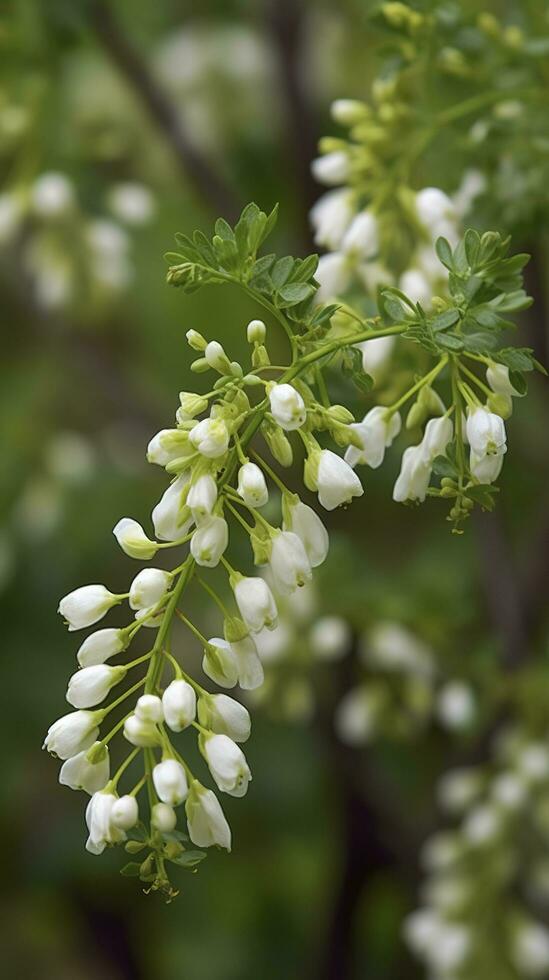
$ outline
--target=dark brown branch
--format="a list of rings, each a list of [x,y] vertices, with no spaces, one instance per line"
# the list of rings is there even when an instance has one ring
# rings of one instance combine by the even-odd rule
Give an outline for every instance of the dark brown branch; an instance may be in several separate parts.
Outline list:
[[[208,160],[193,143],[175,107],[121,27],[109,4],[101,0],[93,0],[89,7],[91,24],[103,47],[140,101],[156,128],[161,132],[172,151],[180,172],[211,209],[231,221],[235,220],[240,210],[237,197],[231,188],[211,166]]]

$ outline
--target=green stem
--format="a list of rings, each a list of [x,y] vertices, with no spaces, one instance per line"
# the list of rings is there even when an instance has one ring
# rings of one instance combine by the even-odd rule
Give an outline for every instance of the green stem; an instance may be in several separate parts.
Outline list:
[[[116,788],[119,780],[124,772],[135,758],[140,751],[140,748],[136,748],[131,751],[124,761],[120,766],[115,774],[110,781],[112,785]]]
[[[199,641],[202,645],[207,647],[209,645],[208,641],[205,637],[183,613],[177,608],[175,611],[176,616],[181,620],[194,635]]]
[[[417,382],[399,399],[392,405],[388,407],[387,411],[392,415],[410,398],[420,389],[431,382],[442,370],[448,362],[448,356],[444,355],[436,366],[426,375]]]

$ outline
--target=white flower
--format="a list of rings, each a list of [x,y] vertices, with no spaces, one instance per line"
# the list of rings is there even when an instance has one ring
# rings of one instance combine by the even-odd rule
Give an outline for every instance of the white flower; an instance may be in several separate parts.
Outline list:
[[[101,664],[82,668],[72,675],[69,681],[66,697],[68,702],[77,708],[90,708],[102,702],[108,694],[112,687],[121,681],[127,672],[125,667],[117,667]]]
[[[365,210],[357,215],[351,223],[343,238],[342,245],[342,250],[346,255],[351,254],[366,260],[372,258],[377,252],[379,247],[378,236],[378,224],[375,216],[370,210]]]
[[[472,476],[482,485],[491,484],[497,480],[501,472],[504,459],[504,453],[477,456],[471,449],[469,463]]]
[[[449,729],[458,730],[471,724],[475,716],[475,701],[473,693],[469,686],[459,681],[453,681],[446,684],[439,693],[436,707],[437,713],[442,723]]]
[[[366,687],[360,686],[351,689],[345,693],[337,708],[335,718],[335,727],[341,741],[351,746],[358,746],[367,742],[376,732],[379,710],[378,700]]]
[[[121,797],[113,803],[110,816],[111,824],[116,828],[123,831],[131,829],[137,823],[139,816],[137,799],[129,794]]]
[[[549,775],[549,752],[546,746],[542,743],[530,743],[523,748],[520,753],[517,760],[517,766],[524,777],[533,782],[546,780]]]
[[[59,776],[59,782],[75,790],[83,790],[91,795],[105,787],[109,780],[110,774],[109,752],[107,746],[103,746],[99,753],[98,748],[100,742],[96,742],[91,746],[91,750],[84,750],[66,760],[62,765]]]
[[[258,654],[256,645],[253,638],[249,634],[242,639],[232,642],[230,646],[236,660],[239,686],[244,690],[253,690],[259,687],[263,683],[264,677],[264,673],[262,664]]]
[[[171,806],[176,806],[182,803],[186,798],[188,791],[188,785],[185,770],[179,762],[171,758],[167,758],[153,768],[153,780],[156,792],[161,801]]]
[[[152,520],[156,536],[163,541],[175,541],[185,536],[193,522],[185,508],[185,504],[189,478],[188,473],[183,473],[169,486],[152,512]]]
[[[351,630],[349,624],[340,616],[324,616],[317,620],[312,627],[309,636],[309,643],[315,656],[323,660],[330,661],[339,659],[347,653],[350,647],[351,639]]]
[[[99,731],[98,723],[101,719],[101,712],[81,711],[71,712],[57,720],[50,726],[43,745],[50,753],[64,760],[68,759],[88,749],[96,740]]]
[[[472,451],[477,458],[486,455],[499,455],[506,452],[506,437],[504,421],[500,416],[490,412],[487,408],[480,406],[469,411],[466,426],[467,438]]]
[[[147,560],[153,557],[157,551],[157,546],[156,542],[150,540],[145,533],[141,525],[133,519],[125,517],[118,521],[113,529],[113,533],[123,551],[130,557],[138,559]]]
[[[517,969],[524,975],[531,977],[546,977],[549,969],[549,930],[536,922],[527,922],[520,925],[514,938],[513,949],[513,956]]]
[[[336,185],[345,183],[349,175],[349,162],[348,155],[343,151],[335,151],[326,154],[313,160],[311,166],[311,170],[314,177],[318,182],[327,185]]]
[[[443,416],[435,418],[429,420],[425,428],[423,439],[421,445],[424,461],[431,465],[436,457],[440,455],[444,455],[448,444],[453,439],[453,426],[452,421],[447,417]]]
[[[520,807],[527,801],[528,797],[527,787],[521,778],[513,772],[503,772],[493,780],[491,788],[492,796],[498,804],[506,809],[514,810]]]
[[[82,643],[77,653],[77,660],[81,667],[86,667],[103,663],[126,648],[126,640],[123,630],[112,628],[105,628],[90,634]]]
[[[162,702],[158,696],[149,694],[143,694],[138,699],[135,708],[135,714],[140,721],[150,722],[155,724],[162,722],[164,718]]]
[[[204,673],[220,686],[228,688],[234,687],[238,679],[238,667],[235,655],[229,643],[221,638],[214,637],[210,640],[203,657],[202,666]]]
[[[112,823],[112,809],[118,798],[112,793],[106,793],[99,791],[91,797],[86,810],[86,822],[90,833],[85,848],[91,853],[97,855],[102,853],[108,843],[117,843],[125,839],[125,833]]]
[[[395,342],[395,338],[391,336],[385,337],[374,337],[371,340],[363,341],[355,345],[362,353],[362,366],[364,371],[375,379],[379,376],[391,355]]]
[[[115,222],[109,220],[99,219],[88,223],[87,234],[88,243],[92,251],[96,253],[96,258],[102,259],[106,263],[108,262],[115,265],[125,256],[129,246],[129,237],[126,231]]]
[[[428,187],[418,192],[415,199],[416,208],[419,220],[434,238],[441,234],[440,228],[455,218],[455,209],[452,201],[440,188]]]
[[[206,418],[199,422],[190,432],[190,440],[195,448],[206,458],[217,458],[225,454],[228,448],[229,442],[229,432],[225,421],[221,418]]]
[[[329,538],[327,530],[321,520],[313,509],[296,498],[289,498],[285,500],[283,530],[292,531],[301,539],[310,564],[312,568],[317,567],[322,564],[327,555],[329,546]]]
[[[252,319],[247,326],[247,339],[249,343],[257,343],[261,344],[264,343],[266,336],[266,327],[264,321],[257,319]]]
[[[175,829],[177,822],[177,816],[174,809],[170,806],[164,803],[158,803],[153,806],[151,813],[151,824],[162,833],[169,833]]]
[[[211,515],[217,499],[217,485],[215,480],[211,474],[203,474],[193,483],[192,483],[187,496],[187,505],[191,510],[196,523]]]
[[[241,797],[246,794],[251,775],[245,756],[237,744],[224,734],[201,735],[200,746],[214,780],[221,791],[235,797]]]
[[[353,99],[341,98],[333,101],[330,108],[331,115],[334,120],[344,126],[351,126],[367,117],[369,111],[367,106],[363,102]]]
[[[380,621],[368,633],[362,655],[367,665],[374,665],[386,670],[416,674],[429,677],[433,674],[434,666],[432,652],[417,636],[397,622],[387,621]]]
[[[265,505],[268,501],[269,496],[265,478],[261,469],[255,463],[247,462],[240,467],[238,474],[238,485],[237,489],[238,493],[249,507],[259,508]]]
[[[426,497],[431,475],[430,465],[424,461],[422,446],[420,445],[408,447],[403,454],[400,473],[394,486],[393,493],[393,500],[397,502],[403,502],[407,500],[416,500],[423,501]]]
[[[132,744],[138,747],[152,747],[158,745],[160,741],[159,733],[154,723],[140,719],[136,714],[132,714],[124,721],[123,731],[124,737]]]
[[[334,252],[321,255],[315,274],[315,278],[320,284],[314,299],[319,303],[324,303],[344,293],[348,287],[351,280],[353,265],[348,256],[338,252]]]
[[[117,219],[131,226],[140,226],[148,223],[154,215],[155,209],[155,204],[153,196],[148,188],[138,182],[126,182],[115,185],[111,190],[109,196],[110,208]]]
[[[205,847],[217,845],[231,851],[231,832],[222,810],[220,803],[213,792],[203,787],[197,780],[193,779],[185,805],[189,834],[192,841],[197,847]]]
[[[202,695],[198,703],[198,718],[201,725],[217,734],[223,734],[228,736],[236,742],[244,742],[249,738],[251,727],[250,715],[246,708],[236,700],[224,694]]]
[[[165,720],[168,727],[175,732],[181,732],[195,720],[196,712],[196,695],[192,686],[183,679],[175,679],[166,688],[162,696],[162,702]]]
[[[31,203],[36,214],[45,219],[58,218],[67,214],[74,207],[74,195],[72,183],[65,174],[54,172],[42,173],[31,188]]]
[[[287,595],[306,584],[312,577],[312,572],[305,548],[299,536],[292,531],[283,531],[275,534],[272,543],[270,565],[274,580],[275,588],[280,594]]]
[[[459,814],[466,810],[478,795],[482,786],[482,778],[476,769],[463,767],[454,769],[444,775],[439,784],[437,793],[440,804],[450,813]]]
[[[345,453],[345,460],[352,468],[358,464],[366,464],[373,468],[379,467],[383,461],[386,447],[390,446],[401,430],[401,418],[398,412],[391,414],[384,406],[376,406],[369,411],[361,423],[353,423],[349,426],[358,436],[362,445],[361,449],[352,445],[348,447]]]
[[[189,436],[187,431],[176,429],[162,429],[149,441],[147,449],[147,459],[149,463],[165,466],[174,460],[182,457],[188,452],[189,442]]]
[[[274,418],[280,427],[286,431],[292,431],[301,427],[306,419],[306,409],[303,399],[297,390],[290,384],[284,383],[282,384],[273,384],[268,393],[270,402],[270,408]]]
[[[322,450],[320,454],[316,481],[317,485],[319,502],[325,509],[330,511],[343,504],[349,503],[353,497],[362,495],[364,491],[359,479],[350,466],[341,457],[330,450]]]
[[[400,290],[406,294],[412,302],[419,303],[424,307],[429,306],[432,296],[432,288],[428,280],[422,271],[417,268],[410,268],[404,272],[400,278],[398,283]]]
[[[195,531],[191,540],[190,550],[198,565],[211,568],[217,566],[221,557],[228,545],[228,525],[224,518],[216,516],[212,516],[204,519]]]
[[[133,610],[149,608],[156,605],[165,595],[171,584],[172,576],[169,572],[155,568],[146,568],[139,572],[131,584],[129,594],[129,605]]]
[[[341,243],[344,235],[353,217],[352,196],[346,188],[330,191],[319,198],[311,210],[310,216],[314,231],[314,239],[316,244],[321,245],[332,251],[337,250]]]
[[[268,585],[264,580],[258,577],[241,577],[233,586],[236,601],[241,614],[249,629],[253,632],[258,632],[265,627],[272,628],[276,627],[277,613],[276,604]]]
[[[204,357],[211,368],[223,375],[231,373],[231,364],[222,346],[219,342],[214,340],[208,343],[204,351]]]
[[[503,364],[491,362],[486,371],[486,378],[488,383],[494,392],[508,398],[510,403],[511,397],[520,397],[520,394],[510,381],[509,374],[509,368]]]
[[[120,602],[120,598],[109,591],[102,585],[87,585],[79,588],[71,592],[60,601],[58,612],[62,615],[69,625],[69,631],[73,631],[91,626],[102,618],[109,609]]]
[[[194,419],[208,408],[208,399],[193,392],[179,392],[180,406],[178,413],[180,421]]]

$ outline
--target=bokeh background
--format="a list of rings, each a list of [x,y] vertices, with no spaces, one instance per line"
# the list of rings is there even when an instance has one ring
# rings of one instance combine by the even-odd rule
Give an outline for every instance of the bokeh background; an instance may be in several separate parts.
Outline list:
[[[549,566],[547,391],[536,378],[509,425],[509,450],[498,511],[471,521],[463,537],[452,536],[436,502],[417,511],[390,502],[399,456],[367,477],[365,498],[346,512],[330,516],[332,556],[319,578],[315,607],[287,614],[302,638],[321,615],[344,616],[352,632],[343,656],[321,663],[298,638],[255,711],[253,737],[246,751],[255,776],[248,797],[225,803],[234,836],[234,852],[212,854],[196,874],[181,874],[179,899],[168,907],[119,874],[120,854],[108,851],[100,860],[84,852],[83,797],[57,785],[57,764],[39,749],[45,729],[64,710],[63,693],[76,648],[56,613],[59,597],[85,581],[102,581],[122,592],[133,568],[114,543],[109,529],[126,512],[145,522],[163,483],[143,457],[148,438],[172,419],[179,391],[194,386],[184,334],[191,327],[225,342],[234,357],[244,348],[244,325],[257,311],[231,287],[184,296],[166,285],[163,255],[176,232],[209,227],[218,213],[232,218],[249,199],[266,209],[281,202],[276,246],[297,255],[311,248],[307,212],[319,193],[309,173],[318,137],[335,130],[328,111],[332,98],[366,96],[380,41],[370,17],[374,5],[356,0],[161,1],[157,4],[13,0],[0,15],[0,189],[17,187],[35,195],[32,213],[0,196],[0,302],[2,329],[0,428],[2,434],[0,568],[2,643],[2,959],[7,976],[62,980],[143,980],[277,978],[411,978],[425,975],[401,942],[402,919],[417,905],[421,845],[440,819],[434,788],[439,773],[455,760],[484,758],[495,712],[490,695],[494,682],[511,684],[518,664],[542,707],[547,664],[546,603]],[[443,723],[434,693],[394,694],[394,724],[366,748],[341,741],[334,721],[339,703],[361,674],[360,635],[380,621],[398,622],[421,638],[437,661],[440,681],[458,678],[481,708],[459,732]],[[546,357],[546,228],[518,221],[518,244],[535,252],[529,280],[537,305],[522,319],[523,338]],[[70,218],[58,219],[36,182],[51,171],[68,177]],[[128,183],[146,190],[124,195]]]

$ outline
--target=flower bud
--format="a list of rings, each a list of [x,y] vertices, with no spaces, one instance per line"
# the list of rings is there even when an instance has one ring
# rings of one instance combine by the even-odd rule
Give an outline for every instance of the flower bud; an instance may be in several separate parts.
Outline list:
[[[138,805],[137,800],[132,795],[124,795],[115,801],[112,806],[111,813],[111,821],[114,826],[121,830],[129,830],[136,824],[139,818]]]
[[[180,412],[185,419],[192,419],[206,411],[208,404],[208,399],[200,395],[193,392],[179,392],[180,406]]]
[[[218,565],[221,557],[228,545],[228,525],[224,518],[215,516],[205,518],[195,531],[191,540],[190,550],[197,564],[206,567],[214,567]]]
[[[353,219],[343,238],[341,247],[344,254],[353,256],[363,260],[371,259],[378,251],[379,246],[378,231],[378,223],[374,214],[369,210],[364,210]]]
[[[144,694],[138,698],[135,709],[135,714],[140,721],[149,722],[156,724],[161,722],[164,718],[161,699],[156,695]]]
[[[263,344],[266,337],[266,327],[264,322],[258,318],[250,321],[247,327],[247,339],[249,343],[256,343]]]
[[[421,445],[423,457],[426,463],[431,465],[436,457],[445,454],[448,443],[453,439],[453,425],[451,419],[444,416],[438,418],[432,419],[427,423]]]
[[[267,349],[263,344],[256,344],[252,352],[251,362],[254,369],[269,366],[271,362]]]
[[[101,790],[92,796],[86,810],[86,822],[90,833],[85,847],[89,852],[97,855],[102,853],[106,845],[121,842],[124,838],[124,832],[112,823],[112,809],[118,798],[112,793],[106,793]]]
[[[318,467],[315,480],[320,504],[327,510],[332,510],[341,505],[349,503],[353,497],[362,495],[364,491],[358,478],[351,467],[341,457],[329,450],[321,450],[318,456]]]
[[[201,785],[197,780],[192,780],[185,806],[189,835],[193,843],[199,847],[207,847],[216,845],[231,851],[231,832],[222,810],[220,803],[214,793]]]
[[[185,506],[188,489],[189,477],[188,473],[183,473],[172,482],[152,512],[152,520],[156,536],[163,541],[173,541],[178,540],[186,535],[192,523],[190,509]]]
[[[255,463],[247,462],[240,467],[238,475],[238,484],[237,491],[248,507],[259,508],[265,505],[268,501],[269,496],[265,478],[261,469]]]
[[[154,805],[151,812],[151,825],[162,833],[170,833],[175,829],[177,822],[177,816],[175,810],[168,804],[161,802]]]
[[[268,421],[264,421],[261,426],[261,432],[266,441],[272,455],[282,466],[287,467],[291,466],[293,461],[293,453],[291,445],[288,439],[279,426],[273,424]]]
[[[222,375],[226,375],[231,374],[231,364],[221,344],[216,341],[210,341],[205,348],[204,356],[209,366]]]
[[[186,798],[188,791],[187,780],[185,770],[181,764],[174,759],[168,758],[155,766],[152,773],[154,786],[160,801],[171,806],[176,806],[182,803]]]
[[[86,667],[101,664],[125,649],[127,644],[127,640],[123,629],[107,628],[96,631],[89,635],[82,643],[77,653],[77,660],[81,667]]]
[[[316,244],[325,246],[329,251],[337,251],[341,244],[342,239],[348,227],[354,216],[353,196],[346,187],[330,191],[319,198],[311,210],[310,215],[314,231],[314,239]]]
[[[31,188],[31,202],[34,212],[42,218],[47,219],[58,219],[68,214],[74,208],[74,193],[72,183],[64,173],[48,172],[40,175]]]
[[[147,560],[153,557],[158,550],[156,542],[150,540],[146,535],[141,525],[136,521],[130,518],[125,517],[118,521],[113,529],[113,533],[123,551],[130,557],[143,560]]]
[[[59,779],[60,784],[65,785],[75,790],[83,790],[90,795],[104,788],[109,780],[110,774],[109,752],[107,746],[99,742],[95,742],[91,749],[82,751],[66,760],[60,770]]]
[[[289,595],[299,587],[304,586],[312,577],[311,567],[303,543],[298,535],[290,531],[277,532],[273,539],[270,561],[271,570],[274,578],[276,591],[283,595]]]
[[[194,483],[192,483],[187,496],[187,506],[190,507],[194,519],[197,523],[211,514],[217,500],[217,485],[212,475],[210,473],[201,475]]]
[[[57,720],[50,726],[43,745],[51,754],[65,760],[71,758],[88,749],[96,740],[99,731],[98,724],[101,719],[101,712],[83,711],[71,712]]]
[[[191,348],[197,351],[205,351],[207,346],[207,342],[203,336],[200,333],[193,329],[186,332],[186,338],[188,343]]]
[[[424,501],[431,477],[431,468],[429,463],[425,461],[421,444],[409,447],[404,451],[402,458],[401,469],[393,490],[393,499],[397,502],[403,502],[407,500],[412,500]]]
[[[285,431],[292,431],[301,427],[306,419],[306,408],[302,397],[292,385],[284,383],[280,384],[273,384],[267,389],[271,412],[278,425]]]
[[[102,702],[113,687],[123,679],[127,672],[126,667],[115,667],[102,664],[79,669],[70,679],[66,695],[66,700],[76,708],[90,708]]]
[[[485,408],[480,406],[469,411],[466,426],[467,437],[472,450],[476,456],[491,455],[499,455],[506,452],[506,436],[504,422],[500,416],[490,412]]]
[[[350,171],[349,158],[348,154],[342,150],[335,150],[313,160],[311,166],[311,170],[314,177],[318,182],[329,186],[334,185],[342,184],[346,182],[349,176]]]
[[[329,546],[329,539],[327,530],[321,520],[313,509],[296,498],[283,495],[283,527],[285,531],[292,531],[301,539],[310,564],[313,569],[323,563],[327,555]]]
[[[255,577],[241,577],[235,583],[231,582],[238,607],[244,620],[252,632],[258,632],[265,627],[272,629],[276,626],[277,616],[276,604],[268,585],[263,579]]]
[[[124,723],[123,730],[124,737],[132,744],[138,747],[154,747],[160,743],[160,737],[156,727],[151,721],[143,721],[135,714],[128,716]]]
[[[200,735],[199,747],[207,763],[214,781],[220,790],[232,796],[240,798],[246,794],[249,782],[252,777],[243,752],[234,741],[224,734],[215,735]]]
[[[510,396],[500,393],[493,393],[487,397],[487,408],[493,413],[500,416],[504,420],[510,418],[512,411],[512,400]]]
[[[226,640],[219,638],[212,638],[205,649],[202,664],[202,668],[205,674],[221,687],[230,688],[234,687],[238,679],[238,671],[236,659],[230,644]]]
[[[147,458],[148,462],[162,466],[166,466],[167,464],[188,454],[189,450],[189,436],[187,432],[179,429],[161,429],[150,441],[147,448]]]
[[[155,568],[145,568],[132,581],[129,593],[129,605],[132,610],[147,609],[158,604],[165,595],[170,587],[172,580],[172,576],[169,572]]]
[[[68,624],[69,631],[73,631],[91,626],[102,618],[108,610],[121,601],[119,597],[113,594],[102,585],[90,585],[81,587],[71,592],[60,601],[58,611],[64,618]]]
[[[390,446],[401,430],[401,418],[398,412],[390,413],[384,406],[376,406],[367,413],[362,422],[352,424],[351,428],[359,438],[360,448],[350,445],[345,454],[345,461],[354,467],[358,464],[366,464],[373,468],[379,467],[383,461],[386,447]]]
[[[208,418],[201,421],[191,430],[190,439],[195,448],[206,458],[217,458],[225,454],[228,448],[229,442],[229,433],[225,421],[220,418]]]
[[[345,126],[352,126],[370,116],[370,109],[368,105],[358,100],[341,98],[332,102],[330,110],[332,118],[337,122]]]
[[[228,736],[236,742],[244,742],[249,738],[251,727],[250,717],[246,708],[236,700],[224,694],[202,695],[198,703],[198,718],[201,725],[217,734],[223,734]]]
[[[195,720],[196,712],[196,695],[192,686],[183,679],[174,679],[165,690],[162,697],[162,703],[166,724],[173,732],[181,732]]]
[[[262,685],[264,678],[264,673],[263,666],[257,652],[257,648],[253,638],[248,634],[242,638],[233,640],[230,645],[232,653],[236,659],[239,686],[244,690],[254,690]]]

